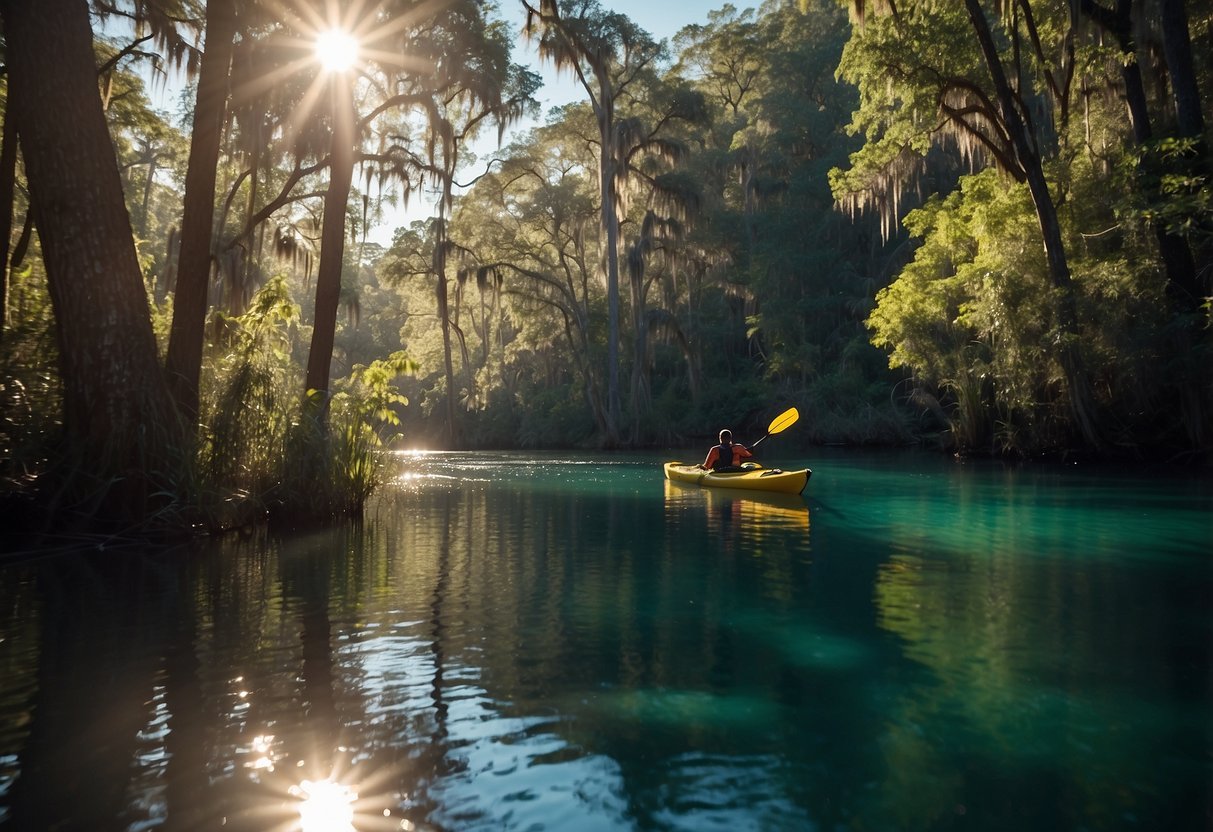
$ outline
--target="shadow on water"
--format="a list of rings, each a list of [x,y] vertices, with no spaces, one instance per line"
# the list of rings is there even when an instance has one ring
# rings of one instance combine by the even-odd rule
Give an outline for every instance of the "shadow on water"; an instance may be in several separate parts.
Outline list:
[[[165,603],[149,607],[142,603],[141,587],[166,597],[177,591],[170,575],[156,569],[142,556],[117,553],[105,560],[77,557],[35,567],[19,586],[5,585],[6,600],[38,606],[37,621],[17,632],[5,626],[6,641],[21,639],[22,660],[34,662],[35,670],[12,668],[32,677],[19,727],[9,724],[5,732],[8,742],[24,733],[17,777],[8,796],[6,818],[14,829],[115,828],[116,820],[126,815],[130,763],[139,751],[139,738],[152,715],[158,656],[164,652],[172,622]]]
[[[235,829],[239,830],[424,829],[947,829],[1206,828],[1211,820],[1211,649],[1208,492],[1203,485],[1071,478],[1059,483],[993,468],[839,456],[817,461],[807,496],[790,498],[685,487],[661,480],[656,458],[637,455],[608,459],[461,454],[403,460],[400,481],[357,523],[295,535],[262,533],[182,550],[48,558],[0,566],[0,828],[9,829]]]

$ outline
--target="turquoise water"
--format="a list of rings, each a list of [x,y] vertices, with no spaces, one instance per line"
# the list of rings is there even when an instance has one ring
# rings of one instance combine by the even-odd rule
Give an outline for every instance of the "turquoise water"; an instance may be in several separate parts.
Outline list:
[[[1213,486],[1208,478],[1079,466],[1008,466],[925,455],[839,452],[777,463],[815,469],[804,497],[762,497],[667,484],[657,454],[534,457],[506,454],[402,454],[391,486],[356,525],[290,535],[266,532],[164,551],[98,551],[6,560],[0,568],[0,829],[822,830],[955,829],[992,830],[1209,829],[1213,820]]]

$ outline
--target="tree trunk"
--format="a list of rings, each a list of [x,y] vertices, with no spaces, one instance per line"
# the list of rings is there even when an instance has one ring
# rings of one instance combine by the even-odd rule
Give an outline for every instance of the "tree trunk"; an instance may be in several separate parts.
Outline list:
[[[0,140],[0,342],[8,324],[9,268],[8,263],[12,230],[17,151],[17,136],[14,114],[11,110],[11,90],[9,104],[4,115],[3,131]]]
[[[148,237],[148,231],[150,223],[150,204],[158,158],[154,149],[149,148],[148,169],[144,184],[140,221],[140,238],[146,240]]]
[[[639,442],[643,416],[648,414],[650,407],[650,392],[648,359],[649,343],[649,329],[645,313],[644,278],[642,274],[629,274],[630,284],[630,297],[632,308],[633,340],[633,364],[631,376],[631,394],[632,442]]]
[[[263,135],[262,124],[255,128],[257,136],[251,156],[248,179],[249,185],[245,211],[245,229],[247,233],[239,244],[241,255],[238,260],[233,259],[230,264],[230,271],[227,276],[225,302],[227,314],[233,317],[241,316],[245,310],[245,302],[246,288],[252,278],[252,271],[258,231],[260,224],[256,218],[264,214],[258,211],[262,153],[262,141]]]
[[[615,162],[611,149],[613,144],[612,127],[609,119],[599,116],[601,139],[600,168],[601,214],[605,240],[605,254],[607,277],[608,321],[608,378],[607,401],[607,444],[612,447],[619,445],[619,427],[621,419],[621,400],[619,386],[619,277],[618,244],[619,225],[614,184]]]
[[[451,328],[448,281],[446,275],[446,253],[447,241],[445,212],[450,199],[451,177],[445,175],[444,190],[437,220],[433,261],[435,274],[437,279],[436,288],[437,309],[443,342],[444,369],[446,382],[447,445],[449,449],[457,449],[459,441],[456,419],[456,383],[453,367],[451,339]]]
[[[210,0],[207,4],[206,42],[200,68],[190,152],[186,180],[173,316],[166,362],[166,370],[171,392],[180,411],[189,424],[196,425],[199,405],[199,384],[210,276],[216,173],[228,92],[236,19],[235,0]]]
[[[1184,164],[1192,164],[1197,175],[1208,175],[1212,173],[1207,145],[1204,139],[1204,118],[1194,64],[1187,15],[1183,0],[1162,0],[1161,18],[1163,33],[1164,49],[1171,86],[1179,137],[1197,139],[1196,157],[1184,160]],[[1173,287],[1173,300],[1184,306],[1186,312],[1197,313],[1210,289],[1207,276],[1203,281],[1198,275],[1199,269],[1192,264],[1182,283]]]
[[[979,0],[964,0],[996,92],[1002,119],[1032,196],[1042,234],[1050,279],[1060,295],[1055,312],[1061,337],[1058,357],[1065,377],[1071,415],[1084,440],[1091,448],[1102,448],[1103,442],[1098,424],[1090,378],[1081,354],[1076,300],[1055,204],[1049,191],[1040,156],[1016,105],[1014,92],[1011,88]]]
[[[1134,138],[1138,145],[1148,145],[1153,136],[1139,58],[1133,38],[1132,10],[1133,0],[1117,0],[1115,10],[1109,11],[1091,0],[1083,0],[1082,9],[1085,14],[1109,31],[1115,38],[1122,53],[1134,59],[1122,61],[1122,80],[1125,86],[1126,100]],[[1192,311],[1199,308],[1200,298],[1195,262],[1189,244],[1183,236],[1168,233],[1162,222],[1154,222],[1153,229],[1167,276],[1167,293],[1173,304],[1182,311]],[[1145,185],[1150,201],[1159,198],[1157,182],[1153,176],[1147,176]],[[1185,19],[1183,33],[1186,39],[1187,33]]]
[[[1162,0],[1161,18],[1165,56],[1172,90],[1179,137],[1196,139],[1195,155],[1180,161],[1194,177],[1213,175],[1213,165],[1204,136],[1205,127],[1199,87],[1191,47],[1191,39],[1184,0]],[[1193,262],[1190,249],[1185,243],[1184,252],[1187,256],[1187,281],[1181,285],[1169,281],[1168,293],[1174,306],[1190,322],[1176,349],[1191,355],[1206,355],[1212,337],[1201,307],[1213,289],[1213,269],[1206,254],[1199,266]],[[1213,404],[1213,385],[1209,384],[1208,366],[1199,359],[1193,383],[1180,383],[1180,402],[1192,447],[1207,448],[1210,432],[1208,413]]]
[[[167,470],[174,438],[171,402],[159,366],[146,296],[114,151],[98,93],[87,0],[0,0],[15,112],[56,322],[64,393],[64,432],[70,473],[62,494],[79,509],[121,524],[144,519],[152,487],[150,476]]]
[[[572,354],[577,358],[578,372],[582,381],[582,390],[585,402],[593,417],[596,428],[602,435],[608,436],[607,412],[602,397],[600,384],[592,363],[589,359],[591,352],[587,331],[588,311],[579,308],[575,322],[576,337],[574,337],[574,328],[567,314],[565,316],[565,334]]]
[[[1201,137],[1204,127],[1204,121],[1192,52],[1185,0],[1161,0],[1161,18],[1165,55],[1171,84],[1179,132],[1182,137]]]
[[[343,263],[346,212],[352,183],[354,159],[354,115],[348,78],[335,73],[331,79],[333,104],[333,131],[330,155],[330,180],[324,203],[320,259],[318,264],[313,335],[310,346],[304,391],[310,396],[314,390],[322,395],[321,405],[326,405],[329,398],[330,375],[340,294]]]

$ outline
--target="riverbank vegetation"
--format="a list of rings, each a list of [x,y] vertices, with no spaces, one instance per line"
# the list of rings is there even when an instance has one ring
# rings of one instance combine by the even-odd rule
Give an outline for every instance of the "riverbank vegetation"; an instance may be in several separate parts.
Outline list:
[[[801,409],[800,442],[866,444],[930,443],[954,452],[1029,455],[1068,453],[1207,461],[1213,437],[1212,327],[1213,191],[1206,112],[1213,82],[1213,10],[1207,0],[906,3],[771,0],[755,10],[725,5],[663,42],[595,0],[440,4],[382,0],[327,19],[324,4],[180,0],[106,3],[2,1],[4,52],[0,209],[3,334],[0,343],[0,469],[10,509],[56,522],[228,527],[270,514],[310,518],[357,511],[377,479],[376,456],[394,442],[426,447],[635,447],[698,443],[724,425],[744,430],[790,404]],[[520,64],[522,41],[577,83],[573,101],[538,113],[539,75]],[[352,36],[351,67],[315,55],[314,43],[334,24]],[[175,113],[153,107],[145,83],[186,78]],[[418,200],[430,207],[379,246],[368,235]]]

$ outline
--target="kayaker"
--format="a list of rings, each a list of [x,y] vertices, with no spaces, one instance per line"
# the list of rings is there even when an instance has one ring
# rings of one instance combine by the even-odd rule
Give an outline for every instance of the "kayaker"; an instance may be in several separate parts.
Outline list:
[[[750,450],[743,445],[733,442],[730,429],[722,429],[719,435],[720,443],[710,449],[701,467],[709,470],[722,471],[735,470],[740,467],[742,460],[753,456]]]

